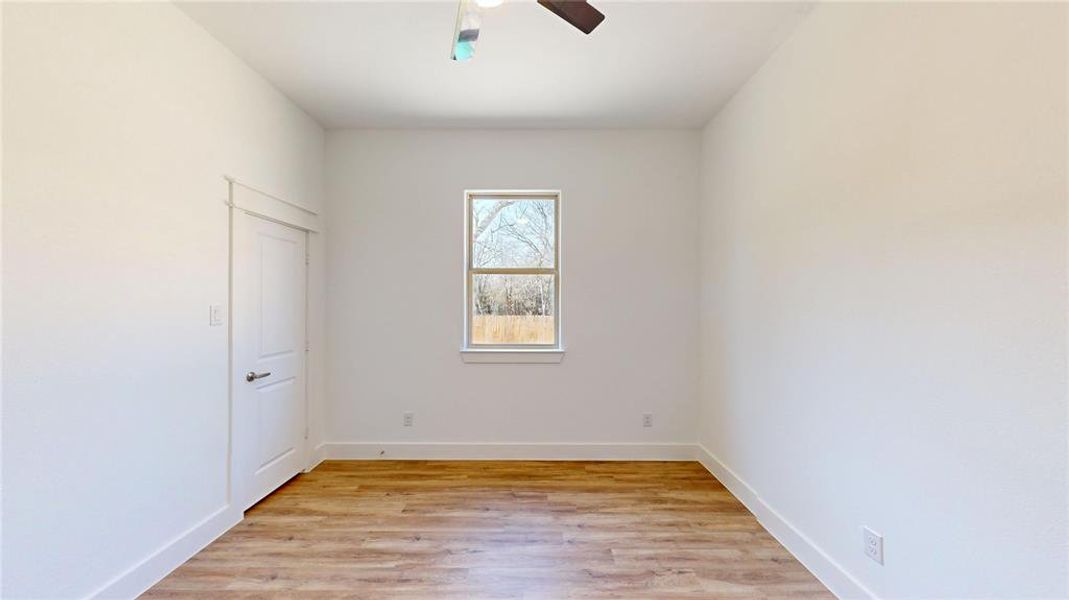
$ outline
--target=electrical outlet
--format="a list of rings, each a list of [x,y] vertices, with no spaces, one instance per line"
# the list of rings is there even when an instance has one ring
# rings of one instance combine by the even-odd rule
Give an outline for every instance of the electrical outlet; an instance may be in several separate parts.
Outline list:
[[[879,564],[884,564],[883,547],[883,536],[875,532],[867,527],[863,527],[863,537],[864,551],[865,555]]]
[[[405,412],[403,415],[403,427],[412,427],[414,419],[414,414],[411,412]]]
[[[644,413],[642,416],[642,426],[645,428],[651,428],[653,425],[653,417],[652,413]]]

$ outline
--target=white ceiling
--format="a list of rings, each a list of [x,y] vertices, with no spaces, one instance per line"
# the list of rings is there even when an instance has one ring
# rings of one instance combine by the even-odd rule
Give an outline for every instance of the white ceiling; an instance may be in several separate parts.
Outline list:
[[[486,127],[577,128],[698,127],[705,123],[793,30],[808,3],[619,1],[591,0],[607,17],[600,27],[587,37],[532,0],[516,0],[486,11],[474,60],[460,64],[449,59],[457,2],[209,2],[180,4],[181,8],[326,127]]]

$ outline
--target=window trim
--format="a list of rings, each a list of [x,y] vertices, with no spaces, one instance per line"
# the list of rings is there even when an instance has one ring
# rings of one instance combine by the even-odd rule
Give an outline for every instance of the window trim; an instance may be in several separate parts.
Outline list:
[[[467,362],[492,362],[497,363],[520,362],[560,362],[563,352],[561,296],[561,191],[548,189],[541,190],[509,190],[477,189],[464,191],[464,206],[463,332],[462,358]],[[552,275],[554,279],[554,344],[475,344],[471,343],[472,323],[472,281],[476,274],[537,274]],[[554,201],[554,268],[475,268],[473,264],[472,248],[474,242],[471,238],[473,229],[472,218],[472,204],[474,200],[487,198],[547,199]]]

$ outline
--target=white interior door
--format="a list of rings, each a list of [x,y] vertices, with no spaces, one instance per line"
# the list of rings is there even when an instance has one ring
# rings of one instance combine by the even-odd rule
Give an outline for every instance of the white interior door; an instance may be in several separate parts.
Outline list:
[[[306,398],[305,374],[306,322],[306,232],[265,220],[235,209],[233,227],[233,309],[232,326],[233,344],[232,387],[233,391],[232,486],[235,500],[243,510],[254,504],[300,471],[305,464]]]

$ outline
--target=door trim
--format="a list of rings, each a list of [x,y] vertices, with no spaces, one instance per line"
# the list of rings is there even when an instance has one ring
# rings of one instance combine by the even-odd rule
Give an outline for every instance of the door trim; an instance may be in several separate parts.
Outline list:
[[[227,205],[232,208],[237,208],[255,216],[283,225],[310,232],[319,232],[319,214],[309,208],[262,191],[239,181],[227,175],[228,192]]]

